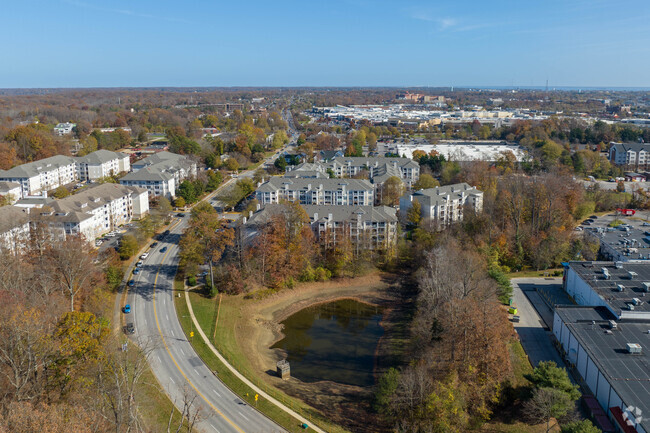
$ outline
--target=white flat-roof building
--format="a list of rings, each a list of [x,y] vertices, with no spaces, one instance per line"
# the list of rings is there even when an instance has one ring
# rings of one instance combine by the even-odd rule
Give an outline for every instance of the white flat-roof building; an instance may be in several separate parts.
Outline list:
[[[526,152],[521,146],[514,144],[501,141],[446,141],[435,144],[409,143],[396,145],[394,152],[412,159],[413,154],[417,149],[429,154],[432,150],[443,156],[448,160],[455,161],[495,161],[502,157],[504,152],[511,152],[518,161],[522,161],[526,157]]]
[[[67,135],[72,133],[75,126],[77,125],[74,123],[64,122],[66,123],[61,123],[57,124],[54,128],[54,132],[58,135],[62,136],[63,135]]]

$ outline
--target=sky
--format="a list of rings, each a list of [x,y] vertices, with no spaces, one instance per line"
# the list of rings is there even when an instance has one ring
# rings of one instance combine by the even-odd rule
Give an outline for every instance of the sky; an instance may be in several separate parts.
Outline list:
[[[521,87],[544,86],[548,79],[549,87],[650,87],[650,0],[428,0],[304,0],[298,1],[214,0],[5,0],[0,15],[0,88],[212,86],[430,86],[434,87],[501,86]]]

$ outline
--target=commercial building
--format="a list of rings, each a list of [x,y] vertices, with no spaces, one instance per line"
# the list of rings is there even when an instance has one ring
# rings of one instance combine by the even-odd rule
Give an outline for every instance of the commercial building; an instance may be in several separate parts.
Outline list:
[[[626,262],[631,261],[650,260],[650,231],[645,231],[626,225],[622,225],[616,228],[611,227],[603,228],[587,228],[586,232],[600,244],[600,254],[608,260]]]
[[[40,193],[52,190],[60,186],[68,184],[77,180],[76,165],[75,158],[59,155],[24,164],[14,167],[9,170],[0,170],[0,181],[17,183],[21,185],[23,197]]]
[[[0,182],[0,196],[4,198],[6,202],[5,204],[13,204],[22,198],[22,188],[20,184],[15,182]]]
[[[429,154],[434,151],[443,156],[448,160],[461,162],[474,161],[496,161],[504,156],[504,153],[511,153],[517,161],[522,161],[526,155],[526,151],[520,146],[516,144],[503,141],[486,140],[484,141],[470,141],[448,140],[433,144],[412,142],[395,144],[395,146],[389,147],[389,151],[411,158],[416,150],[419,150]]]
[[[580,375],[618,431],[650,433],[650,358],[647,351],[650,346],[650,307],[647,301],[650,287],[650,263],[599,262],[565,262],[563,286],[579,306],[556,306],[554,315],[553,332],[561,346],[564,356]]]
[[[88,188],[74,195],[55,201],[48,206],[53,210],[45,215],[51,228],[60,230],[66,235],[82,234],[89,241],[101,236],[134,219],[140,219],[148,213],[149,209],[148,193],[146,189],[109,183],[105,183]]]
[[[619,166],[638,168],[648,168],[648,164],[650,161],[650,144],[637,142],[631,143],[620,143],[610,142],[609,157],[610,162]]]
[[[349,205],[372,206],[374,198],[374,189],[368,180],[348,179],[334,179],[286,178],[274,177],[259,186],[255,193],[257,199],[262,205],[278,203],[284,200],[295,202],[305,205]]]
[[[28,210],[12,206],[2,206],[0,209],[0,247],[13,252],[22,248],[28,240],[30,235],[29,214]]]
[[[443,227],[455,222],[462,221],[465,207],[476,213],[483,211],[483,192],[465,183],[461,183],[411,192],[404,195],[400,198],[400,217],[406,218],[407,213],[412,208],[413,202],[417,200],[421,206],[421,213],[422,221],[439,227]]]
[[[309,217],[311,227],[318,241],[327,248],[333,248],[339,245],[344,241],[349,241],[354,251],[358,253],[364,250],[389,250],[396,244],[398,219],[394,208],[383,206],[375,207],[371,206],[331,205],[303,205],[302,207]],[[286,207],[280,204],[269,204],[251,213],[244,223],[248,228],[246,237],[250,241],[257,233],[259,227],[269,222],[273,216],[286,211]]]
[[[94,181],[109,176],[115,175],[122,172],[126,172],[130,171],[130,157],[126,154],[104,150],[98,150],[82,157],[76,158],[76,167],[78,179],[82,181]]]

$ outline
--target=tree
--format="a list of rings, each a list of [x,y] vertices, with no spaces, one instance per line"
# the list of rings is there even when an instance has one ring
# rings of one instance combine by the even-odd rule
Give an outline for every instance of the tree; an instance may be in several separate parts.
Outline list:
[[[59,243],[53,244],[49,251],[49,255],[51,266],[51,270],[58,283],[61,288],[70,298],[70,311],[74,311],[75,307],[75,296],[83,290],[87,290],[90,288],[86,284],[90,282],[96,269],[94,262],[95,254],[90,248],[87,242],[81,236],[68,236],[65,241]]]
[[[602,431],[598,427],[594,426],[590,420],[583,420],[581,421],[577,421],[571,422],[566,424],[561,427],[561,433],[599,433]]]
[[[620,180],[619,180],[617,184],[616,191],[620,193],[626,192],[625,191],[625,185],[624,181]]]
[[[410,209],[407,212],[407,221],[413,226],[417,227],[421,220],[421,205],[418,200],[412,200]]]
[[[528,417],[534,422],[546,422],[546,432],[548,433],[551,428],[551,418],[558,418],[564,416],[571,411],[574,407],[573,399],[567,393],[557,389],[552,388],[542,387],[535,390],[532,398],[524,404],[524,409]]]
[[[524,376],[538,388],[552,388],[564,392],[573,400],[577,400],[581,396],[578,386],[573,384],[569,378],[566,369],[557,366],[555,362],[551,361],[541,361],[531,374]]]
[[[399,177],[395,176],[390,176],[384,183],[381,188],[381,204],[389,206],[394,206],[398,204],[400,198],[404,193],[404,185],[402,181]]]
[[[225,163],[226,168],[230,171],[237,171],[239,168],[239,164],[236,159],[231,157],[232,158],[228,158]]]
[[[380,413],[389,413],[391,400],[396,390],[399,383],[399,371],[396,369],[391,367],[387,372],[383,374],[380,378],[375,392],[373,406],[376,411]]]
[[[184,208],[186,204],[186,202],[184,198],[180,196],[174,199],[174,206],[178,208]]]
[[[420,175],[419,179],[413,185],[413,189],[417,191],[418,190],[426,189],[430,188],[434,188],[437,186],[441,186],[439,182],[429,174],[424,173]]]
[[[119,255],[122,260],[126,260],[134,256],[138,252],[139,248],[138,242],[134,235],[126,234],[121,239],[119,250]]]
[[[274,165],[277,170],[281,172],[283,172],[286,170],[287,164],[286,160],[282,155],[275,160]]]
[[[52,194],[53,198],[61,199],[66,197],[70,195],[70,193],[68,189],[63,186],[58,186]]]

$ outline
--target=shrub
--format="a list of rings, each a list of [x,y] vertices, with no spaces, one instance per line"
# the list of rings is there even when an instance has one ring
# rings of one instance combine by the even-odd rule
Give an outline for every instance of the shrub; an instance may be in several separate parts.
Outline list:
[[[188,285],[192,287],[196,286],[196,277],[192,275],[188,277]]]

